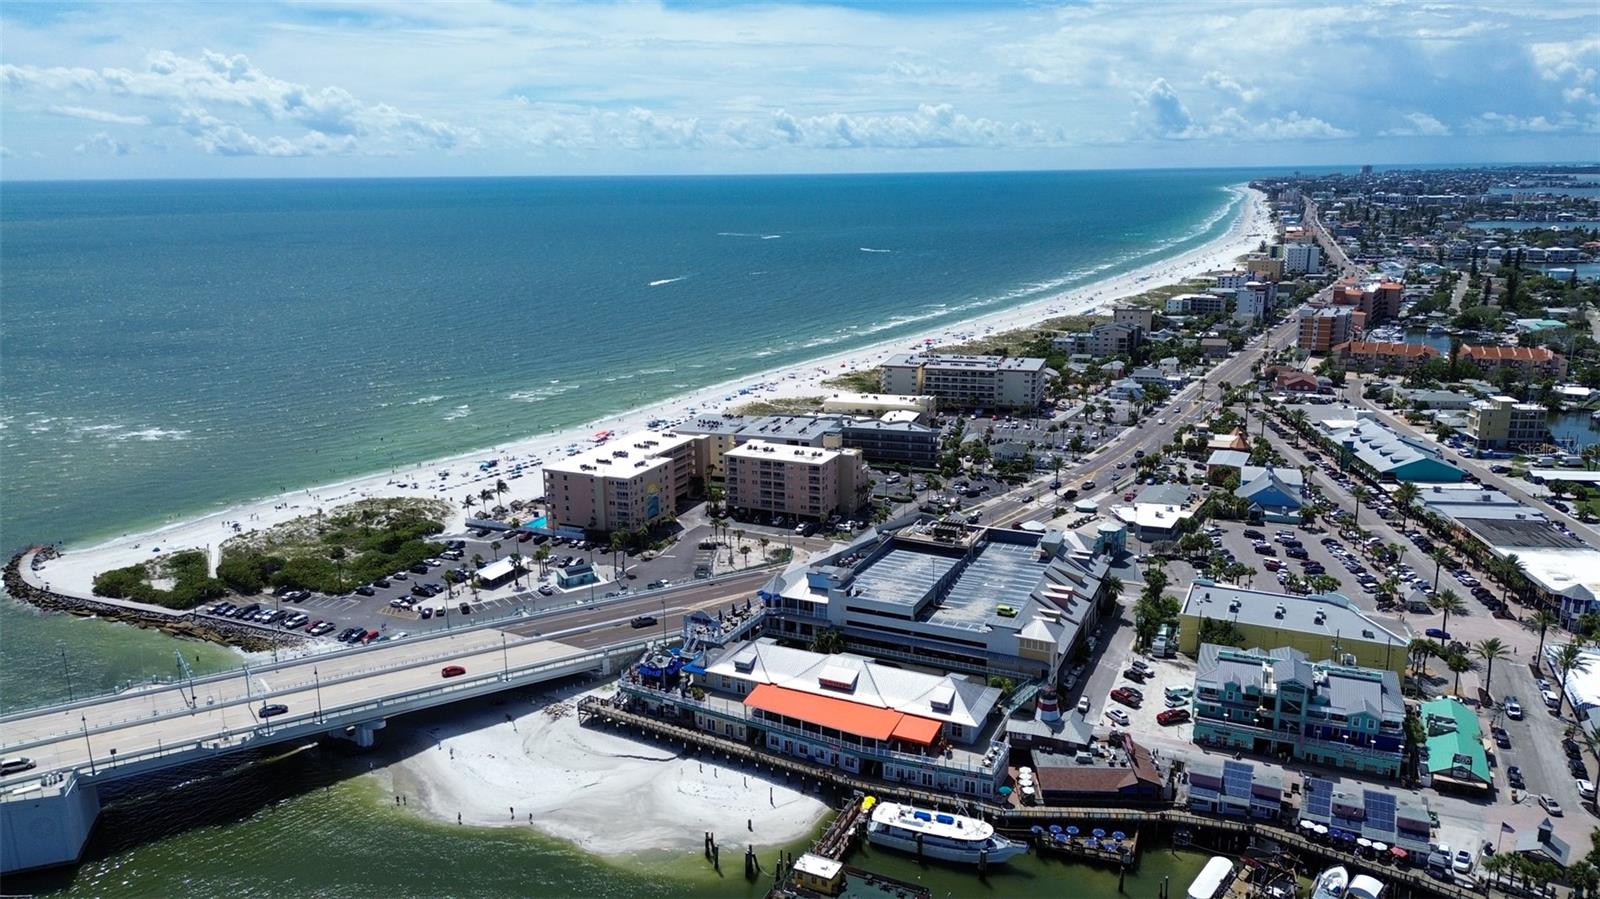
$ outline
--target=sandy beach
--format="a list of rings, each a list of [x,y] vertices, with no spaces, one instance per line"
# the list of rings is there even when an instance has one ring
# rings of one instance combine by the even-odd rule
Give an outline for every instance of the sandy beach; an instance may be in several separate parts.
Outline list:
[[[746,843],[765,849],[805,839],[828,808],[822,800],[739,769],[679,756],[669,748],[578,725],[575,704],[584,692],[569,689],[542,694],[532,703],[513,697],[503,706],[488,706],[413,733],[417,750],[387,769],[395,795],[405,795],[407,804],[440,821],[473,826],[533,827],[594,854],[615,856],[654,850],[689,852],[701,849],[703,832],[713,831],[723,848],[723,864],[738,866]]]
[[[56,591],[89,595],[95,572],[130,565],[159,553],[200,547],[216,555],[222,542],[233,536],[366,497],[423,496],[448,500],[458,511],[450,527],[459,527],[465,517],[461,500],[494,483],[499,474],[480,474],[479,461],[525,462],[524,477],[507,483],[511,489],[505,499],[532,499],[544,492],[539,463],[563,457],[571,447],[589,446],[597,431],[631,432],[654,419],[676,420],[692,414],[715,413],[753,401],[831,394],[820,382],[850,371],[873,367],[895,352],[960,343],[986,334],[1020,328],[1057,316],[1091,313],[1125,297],[1210,271],[1233,267],[1234,261],[1273,234],[1264,195],[1241,186],[1234,188],[1246,194],[1229,229],[1212,241],[1178,255],[1060,294],[918,335],[900,337],[793,366],[725,382],[644,407],[601,418],[578,427],[416,465],[398,472],[371,475],[246,503],[216,513],[88,547],[69,546],[62,556],[43,567],[36,577]]]

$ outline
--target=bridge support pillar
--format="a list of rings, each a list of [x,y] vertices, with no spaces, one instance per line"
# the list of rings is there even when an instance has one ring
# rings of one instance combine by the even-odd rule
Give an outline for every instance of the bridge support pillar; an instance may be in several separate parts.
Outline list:
[[[386,726],[386,719],[375,719],[375,720],[348,726],[331,732],[330,736],[350,741],[360,748],[369,750],[375,743],[375,733]]]
[[[0,875],[77,862],[101,809],[97,788],[71,774],[65,783],[47,786],[36,793],[10,798],[0,804]]]

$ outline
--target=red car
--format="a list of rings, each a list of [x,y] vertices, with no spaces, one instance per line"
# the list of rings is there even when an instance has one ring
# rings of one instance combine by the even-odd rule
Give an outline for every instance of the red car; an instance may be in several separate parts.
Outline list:
[[[1159,724],[1163,726],[1176,725],[1190,720],[1190,710],[1179,708],[1163,710],[1156,716]]]
[[[1140,698],[1125,688],[1118,688],[1110,692],[1110,698],[1118,702],[1131,707],[1138,707]]]
[[[451,678],[463,675],[467,672],[463,666],[457,665],[444,666],[441,673],[443,678]]]

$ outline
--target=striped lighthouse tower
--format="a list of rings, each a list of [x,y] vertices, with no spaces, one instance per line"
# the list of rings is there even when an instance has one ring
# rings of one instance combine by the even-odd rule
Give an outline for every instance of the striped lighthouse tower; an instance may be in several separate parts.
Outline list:
[[[1036,718],[1043,722],[1053,722],[1061,720],[1061,716],[1055,684],[1051,682],[1044,685],[1038,694],[1036,700]]]

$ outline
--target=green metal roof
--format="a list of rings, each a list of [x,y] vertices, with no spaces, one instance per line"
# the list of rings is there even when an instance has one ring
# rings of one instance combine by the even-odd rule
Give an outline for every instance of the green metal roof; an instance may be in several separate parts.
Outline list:
[[[1430,774],[1444,774],[1448,776],[1457,768],[1457,756],[1464,757],[1473,778],[1489,784],[1491,777],[1486,755],[1481,738],[1481,728],[1476,713],[1458,700],[1442,698],[1421,704],[1421,713],[1426,727],[1430,718],[1451,719],[1455,725],[1454,730],[1444,730],[1427,738],[1427,764]]]

